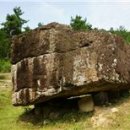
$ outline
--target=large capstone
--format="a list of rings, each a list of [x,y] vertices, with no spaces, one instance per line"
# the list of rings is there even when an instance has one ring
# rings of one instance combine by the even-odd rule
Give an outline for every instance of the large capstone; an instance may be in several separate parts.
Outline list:
[[[130,76],[130,46],[124,43],[124,41],[119,37],[108,32],[104,31],[98,31],[94,30],[86,32],[74,31],[68,26],[56,23],[52,23],[45,26],[41,27],[24,34],[17,36],[13,37],[12,42],[12,54],[11,58],[12,66],[13,95],[12,97],[14,105],[28,105],[43,102],[50,100],[54,98],[61,98],[75,96],[92,92],[112,90],[116,90],[129,88]]]

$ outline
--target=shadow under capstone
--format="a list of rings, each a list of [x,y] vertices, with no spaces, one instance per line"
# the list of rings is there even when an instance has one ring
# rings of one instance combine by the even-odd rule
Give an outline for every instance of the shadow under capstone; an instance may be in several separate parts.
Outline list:
[[[43,103],[35,104],[35,107],[33,109],[29,110],[28,110],[19,117],[20,120],[25,122],[29,122],[36,125],[37,124],[44,125],[56,122],[68,122],[68,123],[72,122],[76,122],[80,121],[81,118],[85,118],[87,116],[89,117],[93,115],[93,112],[87,112],[89,113],[81,112],[79,111],[78,104],[78,98],[74,98],[76,99],[57,99],[53,100]]]

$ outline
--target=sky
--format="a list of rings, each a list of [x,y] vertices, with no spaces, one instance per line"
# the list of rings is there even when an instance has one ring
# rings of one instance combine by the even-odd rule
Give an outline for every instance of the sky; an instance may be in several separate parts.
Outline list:
[[[130,0],[0,0],[0,23],[4,22],[7,14],[12,14],[13,12],[13,8],[19,5],[24,13],[22,16],[23,19],[29,20],[27,24],[24,26],[28,26],[27,25],[32,28],[36,28],[39,22],[46,24],[52,22],[57,22],[65,24],[69,24],[71,19],[71,16],[74,17],[77,15],[83,16],[81,17],[86,18],[88,23],[92,24],[93,27],[108,29],[111,27],[118,28],[119,26],[123,26],[127,29],[130,30]]]

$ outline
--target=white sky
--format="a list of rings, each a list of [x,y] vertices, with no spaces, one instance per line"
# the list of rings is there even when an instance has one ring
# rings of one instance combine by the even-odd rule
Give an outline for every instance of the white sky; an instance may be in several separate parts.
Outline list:
[[[80,15],[84,18],[87,18],[87,21],[95,27],[108,29],[111,27],[118,28],[120,25],[125,26],[126,29],[130,30],[130,0],[81,0],[0,0],[0,23],[4,22],[7,14],[11,14],[14,7],[19,6],[21,7],[22,11],[24,11],[24,13],[23,18],[30,21],[26,24],[32,28],[35,28],[39,22],[41,22],[45,24],[52,22],[56,22],[68,24],[70,23],[71,16]]]

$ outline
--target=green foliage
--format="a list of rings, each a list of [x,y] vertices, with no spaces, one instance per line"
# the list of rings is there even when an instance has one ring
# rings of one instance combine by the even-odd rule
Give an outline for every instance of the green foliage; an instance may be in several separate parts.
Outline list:
[[[0,59],[3,58],[7,59],[8,58],[10,54],[9,55],[10,51],[10,45],[9,38],[7,38],[7,35],[4,30],[0,30]]]
[[[28,22],[20,17],[23,15],[22,9],[21,11],[20,7],[15,7],[13,10],[14,14],[7,14],[6,19],[6,21],[0,25],[4,26],[3,27],[3,28],[9,37],[13,36],[11,35],[16,35],[22,33],[22,28],[25,23],[26,23]]]
[[[31,31],[31,28],[29,26],[25,26],[27,27],[24,27],[25,32],[27,32]]]
[[[13,14],[7,14],[6,19],[6,21],[1,24],[3,27],[4,28],[0,29],[0,72],[10,72],[10,66],[11,68],[9,60],[10,56],[10,40],[13,35],[15,35],[19,34],[23,32],[23,28],[25,31],[26,32],[30,31],[30,28],[28,26],[24,28],[23,27],[24,24],[28,22],[20,17],[24,14],[23,13],[20,7],[15,7],[13,10]]]
[[[120,26],[119,28],[115,30],[112,28],[111,27],[109,31],[114,34],[116,34],[120,36],[128,43],[130,43],[130,32],[129,31],[124,28],[126,27]]]
[[[39,22],[38,25],[38,27],[40,27],[44,25],[43,23]]]
[[[77,15],[76,16],[75,18],[71,17],[71,24],[70,22],[71,27],[75,30],[80,30],[84,31],[91,30],[92,29],[92,25],[86,22],[87,20],[86,19],[82,19],[82,17]]]
[[[12,71],[11,70],[11,64],[9,60],[1,59],[0,60],[0,72],[5,72],[3,73],[8,72]]]

